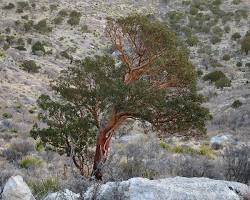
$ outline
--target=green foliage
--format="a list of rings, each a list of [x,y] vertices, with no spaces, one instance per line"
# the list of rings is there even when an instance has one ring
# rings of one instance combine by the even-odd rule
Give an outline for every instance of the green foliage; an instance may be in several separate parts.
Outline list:
[[[27,32],[31,30],[32,30],[32,29],[34,25],[34,21],[32,20],[28,20],[30,21],[25,22],[23,25],[25,31]]]
[[[250,50],[250,36],[245,36],[243,40],[241,42],[241,47],[242,51],[244,51],[247,55]]]
[[[231,86],[231,82],[227,77],[223,77],[225,78],[222,78],[215,82],[215,85],[216,87],[221,89],[225,87],[230,87]]]
[[[69,24],[72,26],[74,26],[79,25],[81,17],[81,13],[76,11],[72,11],[69,16],[69,18],[67,22]]]
[[[231,86],[231,82],[225,75],[222,71],[214,71],[208,74],[203,77],[203,80],[206,81],[214,82],[216,87],[218,88],[229,87]]]
[[[40,66],[37,66],[35,62],[36,61],[30,60],[24,60],[20,66],[20,68],[24,70],[25,71],[29,72],[30,73],[35,73],[39,72]]]
[[[237,5],[241,3],[241,0],[234,0],[231,2],[235,5]]]
[[[29,168],[39,167],[41,166],[43,162],[40,158],[30,155],[23,157],[19,162],[20,167],[28,169]]]
[[[197,148],[193,148],[189,146],[185,146],[181,145],[172,146],[168,144],[165,142],[161,141],[160,144],[161,147],[166,150],[172,153],[181,154],[188,154],[193,155],[191,156],[198,155],[205,156],[211,159],[215,157],[215,154],[213,149],[209,146],[204,144],[199,147],[199,149]]]
[[[233,34],[232,37],[233,40],[236,40],[241,38],[241,34],[237,32]]]
[[[222,59],[226,61],[229,61],[230,59],[230,55],[229,54],[225,54],[225,56],[224,54]]]
[[[29,3],[25,1],[18,1],[17,4],[17,8],[16,12],[19,13],[21,13],[25,11],[23,10],[27,10],[31,7],[29,7]]]
[[[32,194],[37,198],[35,199],[40,199],[44,197],[44,196],[50,192],[54,192],[58,191],[59,187],[59,183],[57,178],[55,177],[50,177],[45,179],[37,181],[28,181],[27,183],[30,188],[31,188]]]
[[[3,7],[3,9],[10,10],[16,7],[15,6],[13,3],[9,3],[9,4]]]
[[[191,6],[190,11],[191,16],[192,15],[196,15],[198,13],[199,9],[193,6]]]
[[[59,16],[64,17],[68,16],[68,11],[65,9],[63,9],[59,11],[58,14]]]
[[[213,35],[211,39],[211,43],[213,44],[217,44],[217,43],[221,42],[221,37],[216,35]]]
[[[45,53],[45,49],[43,44],[39,41],[38,41],[32,45],[32,52],[35,53],[37,51],[41,51]]]
[[[14,116],[10,113],[4,113],[3,112],[2,117],[8,119],[13,117]]]
[[[199,41],[197,37],[193,36],[191,37],[189,37],[186,41],[189,46],[196,46],[197,45]]]
[[[47,19],[44,19],[40,21],[32,27],[34,27],[34,30],[35,28],[38,32],[43,33],[47,33],[52,31],[52,27],[49,27],[47,24]]]
[[[208,81],[215,82],[219,80],[220,79],[225,77],[225,74],[221,71],[214,71],[204,76],[203,79],[204,81]]]
[[[64,20],[64,18],[60,16],[57,17],[53,20],[54,24],[58,25],[62,24],[62,23]]]
[[[242,102],[239,100],[235,100],[231,106],[231,107],[236,108],[240,108],[238,107],[242,106]]]
[[[129,64],[125,61],[121,60],[122,64],[115,63],[114,59],[108,55],[88,57],[77,64],[71,65],[66,69],[61,71],[60,76],[52,83],[52,88],[58,96],[53,99],[47,95],[40,96],[37,103],[41,110],[38,120],[48,125],[47,127],[36,125],[32,129],[31,134],[35,139],[39,138],[43,143],[49,145],[56,151],[62,154],[71,155],[77,160],[76,167],[78,163],[85,164],[88,154],[89,149],[93,147],[96,141],[96,135],[101,126],[100,122],[106,122],[109,118],[111,114],[129,113],[127,118],[135,118],[141,121],[146,121],[151,123],[153,127],[168,133],[183,132],[196,130],[199,133],[205,133],[205,121],[210,117],[207,109],[202,107],[203,97],[196,93],[196,72],[193,66],[189,61],[183,47],[179,45],[175,35],[170,29],[163,24],[157,21],[152,21],[148,18],[143,16],[136,15],[117,19],[108,19],[107,27],[107,31],[117,28],[123,33],[126,53],[129,58],[133,58],[137,52],[133,50],[134,43],[127,38],[131,36],[139,39],[139,44],[146,48],[147,52],[143,50],[143,62],[150,60],[147,71],[128,83],[126,79]],[[170,87],[163,89],[159,87],[167,80],[172,80]],[[138,58],[136,62],[142,63]],[[172,87],[178,89],[173,91]],[[115,37],[111,38],[112,42]],[[149,58],[154,58],[153,61]]]
[[[236,66],[239,67],[243,66],[242,65],[242,62],[237,62]]]

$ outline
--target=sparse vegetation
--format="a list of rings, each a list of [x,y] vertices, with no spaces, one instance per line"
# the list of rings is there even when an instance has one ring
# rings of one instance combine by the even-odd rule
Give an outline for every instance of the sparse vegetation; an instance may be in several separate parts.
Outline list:
[[[247,55],[250,50],[250,35],[246,35],[242,41],[241,42],[241,47],[242,51],[244,51]]]
[[[30,155],[23,157],[19,162],[20,167],[28,169],[29,168],[39,167],[41,166],[43,162],[40,158]]]
[[[35,30],[36,30],[41,33],[48,33],[52,31],[52,27],[48,26],[47,21],[47,19],[44,19],[38,22],[38,23],[33,26]]]
[[[32,45],[32,51],[34,54],[38,51],[42,51],[41,52],[45,53],[45,49],[43,44],[39,41],[38,41]]]
[[[39,72],[40,66],[36,65],[35,61],[31,60],[24,60],[20,66],[20,68],[30,73],[35,73]]]
[[[13,3],[9,3],[9,4],[3,7],[3,9],[10,10],[15,8],[15,5]]]
[[[209,81],[215,83],[215,86],[218,88],[230,87],[231,86],[231,82],[225,75],[222,71],[214,71],[204,76],[203,79],[205,81]]]
[[[76,11],[72,11],[69,16],[69,18],[67,22],[69,24],[72,26],[74,26],[79,25],[81,17],[81,13]]]
[[[231,106],[234,108],[240,108],[238,107],[242,106],[242,102],[239,100],[235,100]]]
[[[29,181],[28,184],[32,191],[32,192],[37,199],[39,199],[43,197],[50,192],[54,192],[58,190],[59,189],[59,185],[57,177],[50,177],[45,179],[33,181]]]

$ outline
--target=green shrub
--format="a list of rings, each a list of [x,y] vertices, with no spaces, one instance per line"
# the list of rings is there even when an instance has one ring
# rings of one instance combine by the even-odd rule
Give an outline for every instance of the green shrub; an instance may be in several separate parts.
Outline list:
[[[226,61],[229,61],[230,59],[230,55],[226,54],[222,56],[224,57],[222,59]]]
[[[231,82],[225,75],[222,71],[214,71],[204,76],[203,79],[205,81],[209,81],[215,83],[215,86],[218,88],[229,87],[231,86]]]
[[[16,12],[19,13],[23,13],[24,10],[28,10],[30,7],[29,8],[29,3],[25,1],[21,1],[17,2],[17,8]]]
[[[213,159],[215,156],[214,150],[209,146],[207,145],[201,145],[199,151],[200,155],[205,156],[206,156],[211,159]]]
[[[237,40],[241,38],[241,34],[237,32],[233,34],[231,38],[234,40]]]
[[[242,62],[237,62],[236,66],[239,67],[243,66],[242,65]]]
[[[246,36],[241,42],[241,47],[242,51],[244,51],[247,55],[250,49],[250,36]]]
[[[199,69],[198,71],[197,69],[197,76],[200,77],[203,75],[203,71]]]
[[[5,55],[4,51],[0,49],[0,59],[5,57]]]
[[[239,100],[235,100],[231,106],[231,107],[236,108],[240,108],[238,107],[242,106],[242,102]]]
[[[198,13],[199,9],[193,6],[191,6],[190,11],[191,16],[192,15],[196,15]]]
[[[65,9],[63,9],[59,11],[58,14],[59,16],[64,17],[68,16],[68,11]]]
[[[26,46],[20,45],[19,46],[15,46],[14,48],[21,51],[25,51],[28,50],[24,47]]]
[[[233,0],[232,3],[236,5],[240,4],[241,2],[241,0]]]
[[[168,150],[169,152],[171,150],[171,146],[165,142],[164,141],[160,141],[160,146],[164,149]]]
[[[62,23],[64,19],[63,17],[59,16],[57,17],[53,20],[54,24],[58,25],[62,24]]]
[[[34,27],[38,32],[43,33],[47,33],[52,31],[52,27],[49,27],[47,24],[47,19],[44,19],[38,22],[38,23],[34,25]]]
[[[193,36],[192,36],[190,37],[186,40],[186,41],[189,46],[196,46],[197,45],[199,41],[197,37]]]
[[[219,37],[222,37],[223,35],[223,31],[219,26],[215,26],[212,30],[212,31],[214,34],[215,35]]]
[[[36,43],[32,45],[32,52],[35,53],[37,51],[41,51],[45,53],[45,49],[43,44],[39,41],[36,42]]]
[[[217,6],[221,5],[222,1],[220,0],[214,0],[212,3],[212,4]]]
[[[41,166],[43,162],[40,158],[30,155],[23,157],[19,162],[20,167],[28,169],[28,168],[35,167],[39,167]]]
[[[31,30],[32,29],[34,25],[34,21],[32,20],[28,20],[30,21],[25,22],[23,26],[25,31],[26,31],[26,32]]]
[[[250,63],[246,63],[245,66],[246,67],[250,68]]]
[[[70,17],[67,22],[69,24],[72,26],[74,26],[79,25],[81,16],[81,13],[76,11],[73,11],[71,12],[69,17]]]
[[[231,86],[231,82],[227,77],[223,77],[225,78],[222,78],[215,82],[215,85],[216,87],[221,89],[225,87],[230,87]]]
[[[35,62],[36,61],[30,60],[25,60],[20,66],[20,68],[24,70],[25,71],[29,72],[30,73],[35,73],[39,72],[40,66],[37,66]]]
[[[54,192],[58,190],[59,188],[59,184],[58,179],[54,177],[52,177],[38,181],[28,181],[27,183],[29,187],[30,187],[32,192],[34,196],[38,199],[42,198],[42,197],[50,192]]]
[[[3,9],[5,9],[9,10],[15,8],[15,5],[13,3],[9,3],[9,4],[3,7]]]
[[[52,4],[48,7],[50,7],[50,11],[53,12],[55,10],[57,10],[58,6],[57,4]]]
[[[3,112],[2,117],[8,119],[13,117],[14,116],[10,113],[4,113]]]
[[[213,35],[211,39],[211,43],[213,44],[217,44],[217,43],[221,42],[221,37],[214,35]]]

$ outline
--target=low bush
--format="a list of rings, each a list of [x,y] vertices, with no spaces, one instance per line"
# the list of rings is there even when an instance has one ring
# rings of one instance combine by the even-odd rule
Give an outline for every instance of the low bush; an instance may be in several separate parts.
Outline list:
[[[2,117],[8,119],[13,117],[14,116],[10,113],[4,113],[3,112]]]
[[[73,11],[71,12],[69,17],[70,17],[67,22],[69,24],[72,26],[74,26],[79,25],[81,17],[81,13],[76,11]]]
[[[220,89],[223,89],[225,87],[230,87],[231,86],[231,82],[227,77],[223,77],[225,78],[222,78],[215,82],[215,86]]]
[[[197,45],[199,41],[198,38],[193,36],[194,37],[189,37],[186,41],[189,46],[196,46]]]
[[[60,16],[57,17],[53,20],[54,24],[58,25],[62,24],[62,23],[64,20],[64,18]]]
[[[248,183],[250,179],[250,156],[249,151],[250,153],[250,147],[246,146],[242,146],[244,147],[236,148],[228,148],[225,152],[223,157],[224,159],[224,163],[225,175],[226,179],[232,181],[236,181],[244,183]]]
[[[25,139],[12,139],[10,143],[10,145],[7,149],[3,151],[3,155],[8,161],[15,162],[22,157],[27,155],[31,152],[34,151],[34,145],[31,140]]]
[[[234,40],[237,40],[241,38],[241,34],[237,32],[233,34],[231,38]]]
[[[231,2],[235,5],[237,5],[241,3],[241,0],[234,0]]]
[[[59,11],[58,14],[59,16],[64,17],[68,16],[68,11],[65,9],[63,9]]]
[[[49,27],[47,23],[47,19],[44,19],[38,22],[38,23],[33,26],[38,32],[43,33],[48,33],[52,31],[52,27]]]
[[[226,61],[229,61],[230,59],[230,55],[228,54],[224,54],[226,55],[223,55],[222,59]]]
[[[243,40],[241,42],[241,47],[242,51],[244,51],[247,55],[250,50],[250,36],[245,36]]]
[[[9,3],[9,4],[3,7],[3,9],[9,10],[15,8],[15,5],[13,3]]]
[[[204,76],[203,79],[204,81],[208,81],[215,82],[219,80],[220,80],[220,79],[225,77],[225,74],[221,71],[214,71]]]
[[[35,73],[39,72],[40,66],[36,65],[35,61],[31,60],[24,60],[20,66],[20,68],[24,70],[25,71],[29,72],[30,73]]]
[[[28,186],[30,187],[33,194],[36,199],[40,199],[44,197],[44,196],[50,192],[54,192],[58,190],[59,188],[59,183],[57,178],[55,177],[50,177],[45,179],[37,181],[28,181]]]
[[[238,107],[242,106],[242,102],[240,100],[236,100],[232,103],[231,107],[236,108],[240,108]]]
[[[31,155],[26,155],[28,156],[24,156],[19,162],[20,167],[28,169],[28,168],[32,168],[39,167],[41,166],[43,162],[42,159],[39,158]]]
[[[39,41],[38,41],[32,45],[32,52],[35,53],[37,51],[43,51],[41,52],[45,53],[45,49],[43,44]]]
[[[205,81],[209,81],[215,83],[215,85],[216,87],[221,89],[225,87],[229,87],[231,86],[231,82],[225,75],[222,71],[214,71],[204,76],[203,79]]]

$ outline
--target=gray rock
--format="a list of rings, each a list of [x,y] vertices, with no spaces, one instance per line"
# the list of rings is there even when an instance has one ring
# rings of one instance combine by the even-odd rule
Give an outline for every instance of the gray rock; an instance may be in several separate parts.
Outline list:
[[[119,182],[109,182],[103,185],[98,185],[90,187],[84,195],[84,199],[89,200],[93,198],[93,197],[97,200],[108,200],[112,199],[133,200],[219,200],[240,200],[245,195],[246,195],[249,189],[248,186],[240,183],[208,179],[209,178],[192,178],[176,177],[174,178],[169,178],[157,180],[150,180],[143,178],[132,178],[127,181]]]
[[[219,135],[212,137],[210,140],[210,144],[212,148],[217,150],[220,149],[221,149],[231,140],[230,135]]]
[[[14,176],[10,177],[6,184],[5,184],[2,195],[2,200],[35,200],[35,199],[32,194],[29,188],[25,182],[24,182],[22,177],[18,175],[19,176]]]
[[[44,199],[45,200],[78,200],[80,196],[80,194],[76,194],[71,191],[67,189],[66,190],[59,192],[51,193],[47,195]]]

